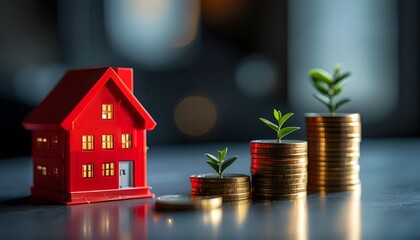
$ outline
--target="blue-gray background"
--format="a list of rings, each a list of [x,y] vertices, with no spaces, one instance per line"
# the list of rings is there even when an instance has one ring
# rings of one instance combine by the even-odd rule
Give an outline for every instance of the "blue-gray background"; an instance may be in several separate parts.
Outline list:
[[[149,145],[209,142],[244,142],[258,138],[274,138],[274,133],[259,122],[258,117],[271,118],[272,108],[296,112],[287,124],[301,126],[303,130],[293,133],[290,138],[304,138],[304,112],[325,112],[325,108],[312,97],[314,91],[307,74],[309,68],[320,67],[330,71],[338,62],[344,70],[353,72],[342,95],[352,97],[352,102],[342,108],[341,112],[358,112],[362,114],[363,137],[416,137],[420,136],[419,119],[419,79],[420,29],[419,20],[420,2],[413,0],[341,0],[292,1],[212,0],[157,0],[153,1],[139,0],[71,0],[17,0],[3,2],[0,11],[0,103],[2,130],[1,158],[30,155],[30,133],[21,127],[21,121],[45,96],[69,68],[108,66],[132,67],[135,71],[135,95],[159,124],[155,130],[148,133]]]

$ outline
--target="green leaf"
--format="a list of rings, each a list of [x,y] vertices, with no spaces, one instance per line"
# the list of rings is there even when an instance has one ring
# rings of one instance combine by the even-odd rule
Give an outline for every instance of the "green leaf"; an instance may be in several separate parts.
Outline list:
[[[332,77],[329,73],[322,69],[318,68],[317,68],[309,71],[309,74],[313,81],[316,82],[320,81],[325,83],[329,85],[333,83],[332,81]]]
[[[219,151],[220,155],[219,153],[219,160],[223,160],[225,157],[228,150],[228,148],[226,147],[221,151]]]
[[[212,161],[216,163],[216,164],[220,161],[213,155],[208,153],[204,154]]]
[[[343,88],[335,88],[333,94],[333,96],[335,96],[341,93],[342,89]]]
[[[334,75],[338,75],[339,74],[341,70],[341,66],[338,64],[337,63],[334,69]]]
[[[219,165],[218,165],[210,160],[205,161],[218,173],[220,174],[219,171]]]
[[[350,98],[346,98],[339,100],[335,105],[335,110],[336,110],[341,107],[341,106],[345,104],[351,100]]]
[[[346,72],[342,74],[335,78],[337,79],[334,80],[334,84],[336,85],[340,83],[342,81],[349,77],[351,74],[350,72]]]
[[[276,120],[279,121],[281,117],[281,112],[275,109],[273,110],[273,114]]]
[[[281,139],[282,138],[290,133],[295,131],[301,128],[299,127],[286,127],[280,130]]]
[[[234,161],[239,157],[235,156],[233,157],[232,157],[224,161],[221,167],[221,172],[222,172],[234,162]]]
[[[329,93],[328,89],[324,86],[323,87],[323,83],[319,82],[315,82],[314,85],[317,90],[325,95],[329,95]],[[325,86],[325,83],[324,84]]]
[[[279,124],[279,128],[281,128],[281,127],[294,113],[291,112],[286,114],[280,119]]]
[[[265,124],[272,129],[277,132],[278,130],[278,126],[275,124],[266,119],[263,118],[259,118],[260,122],[261,121]]]

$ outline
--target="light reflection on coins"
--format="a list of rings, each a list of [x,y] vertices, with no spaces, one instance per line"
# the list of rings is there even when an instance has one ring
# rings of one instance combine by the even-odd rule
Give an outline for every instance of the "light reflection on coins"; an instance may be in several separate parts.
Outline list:
[[[221,196],[224,202],[229,201],[234,201],[245,200],[250,198],[250,176],[243,174],[224,173],[221,179],[218,174],[209,173],[207,174],[194,175],[190,176],[191,188],[191,196]]]
[[[360,116],[359,114],[337,114],[333,115],[325,114],[308,114],[305,116],[306,124],[306,133],[308,145],[308,191],[319,192],[340,191],[344,191],[356,189],[360,184],[359,174],[360,172],[359,160],[360,154],[360,143],[362,138]]]
[[[256,199],[291,199],[306,196],[307,182],[307,142],[298,140],[283,140],[280,142],[273,140],[255,140],[250,142],[251,165],[250,169],[251,173],[252,197]]]

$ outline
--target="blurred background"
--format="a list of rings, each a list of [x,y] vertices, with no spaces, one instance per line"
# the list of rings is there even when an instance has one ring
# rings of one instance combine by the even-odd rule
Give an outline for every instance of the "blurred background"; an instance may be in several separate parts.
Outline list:
[[[258,117],[272,118],[273,107],[286,112],[292,111],[296,114],[285,124],[301,126],[302,130],[292,133],[288,138],[305,139],[304,114],[308,112],[327,112],[323,105],[313,98],[314,90],[306,73],[312,68],[319,67],[331,71],[338,62],[343,70],[353,72],[341,96],[352,98],[352,102],[344,106],[339,112],[358,112],[362,115],[363,137],[420,137],[419,108],[420,3],[415,0],[311,0],[280,1],[276,0],[84,0],[15,0],[2,2],[0,11],[0,98],[2,133],[0,159],[30,155],[30,133],[22,127],[21,121],[49,92],[67,70],[73,68],[107,66],[134,67],[135,94],[158,124],[155,130],[148,132],[148,145],[212,142],[246,142],[253,139],[274,138],[274,132],[259,122]]]

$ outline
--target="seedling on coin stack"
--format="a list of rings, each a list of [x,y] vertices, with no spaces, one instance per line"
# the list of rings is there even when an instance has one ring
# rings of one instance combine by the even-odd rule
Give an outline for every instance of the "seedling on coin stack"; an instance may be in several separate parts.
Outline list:
[[[259,118],[263,123],[276,132],[276,139],[258,140],[250,141],[251,163],[252,197],[258,199],[291,199],[306,196],[307,174],[307,145],[306,141],[300,140],[282,140],[283,137],[301,128],[298,127],[287,127],[283,128],[283,124],[294,114],[292,112],[282,115],[281,111],[274,109],[273,114],[278,124],[274,123],[264,118]]]
[[[350,72],[341,72],[341,67],[337,64],[334,69],[332,74],[320,68],[311,69],[308,73],[312,84],[317,92],[314,96],[318,100],[328,108],[329,113],[309,113],[305,115],[306,123],[306,135],[308,143],[308,190],[315,192],[324,192],[360,189],[359,171],[360,171],[359,161],[361,136],[361,130],[360,115],[357,113],[337,113],[338,109],[350,101],[350,98],[335,99],[341,92],[351,74]]]
[[[190,176],[191,188],[191,195],[196,196],[222,196],[224,202],[229,201],[248,200],[250,196],[250,175],[230,173],[223,173],[229,166],[233,164],[238,157],[236,156],[226,158],[228,149],[227,147],[222,150],[218,150],[217,157],[209,153],[204,154],[209,159],[206,161],[217,173],[211,173],[199,174]]]
[[[218,150],[218,158],[211,154],[209,153],[204,154],[210,159],[206,161],[218,174],[221,179],[223,176],[222,174],[224,170],[228,167],[238,158],[237,156],[231,157],[225,160],[225,157],[228,149],[226,146],[226,148],[222,150]]]

